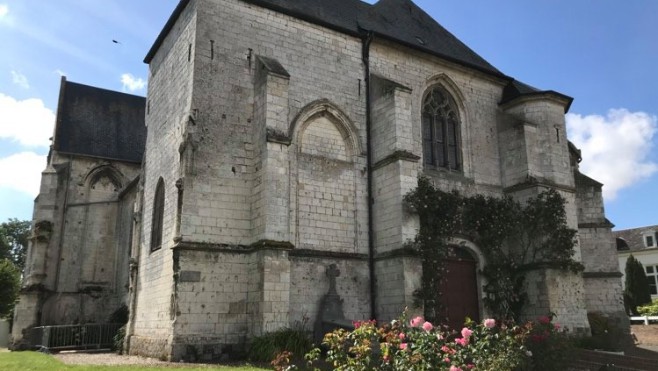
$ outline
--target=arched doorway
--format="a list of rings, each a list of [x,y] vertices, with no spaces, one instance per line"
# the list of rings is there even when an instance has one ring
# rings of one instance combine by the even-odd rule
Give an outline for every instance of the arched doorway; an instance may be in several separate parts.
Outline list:
[[[443,323],[454,329],[458,330],[462,328],[466,317],[468,317],[475,321],[480,321],[478,288],[477,279],[477,261],[469,251],[460,247],[450,247],[445,263],[445,278],[442,282],[441,287],[443,310],[442,317]]]

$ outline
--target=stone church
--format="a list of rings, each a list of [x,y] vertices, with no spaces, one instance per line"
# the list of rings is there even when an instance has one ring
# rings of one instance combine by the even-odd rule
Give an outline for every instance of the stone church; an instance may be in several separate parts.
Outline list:
[[[568,224],[579,232],[576,258],[587,267],[582,274],[566,274],[546,269],[536,270],[528,281],[528,317],[554,312],[561,324],[577,332],[589,332],[587,311],[598,311],[624,324],[621,284],[610,223],[604,216],[600,184],[577,171],[581,153],[566,138],[565,115],[573,99],[556,91],[535,89],[499,71],[447,31],[410,0],[380,0],[372,5],[356,0],[181,0],[144,60],[150,67],[147,99],[63,81],[52,149],[35,205],[32,242],[13,334],[15,342],[32,326],[101,322],[123,304],[129,308],[126,343],[129,353],[169,359],[215,358],[241,350],[254,336],[299,323],[314,324],[322,312],[321,301],[330,290],[339,295],[344,319],[393,319],[414,302],[413,291],[420,286],[420,258],[402,247],[417,234],[418,219],[403,208],[402,197],[416,187],[418,176],[428,176],[440,189],[495,196],[509,195],[522,201],[547,189],[556,189],[567,201]],[[461,283],[454,312],[480,319],[487,315],[479,270],[487,263],[476,245],[464,239],[454,242],[460,252],[461,276],[446,278]]]

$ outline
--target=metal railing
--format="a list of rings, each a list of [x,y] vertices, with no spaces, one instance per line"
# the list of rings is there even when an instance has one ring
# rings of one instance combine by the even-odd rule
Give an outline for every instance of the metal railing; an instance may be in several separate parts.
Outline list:
[[[45,347],[51,350],[97,349],[110,348],[114,345],[114,338],[122,324],[111,323],[109,324],[91,324],[69,325],[46,326],[31,328],[30,341],[32,345],[37,346]]]

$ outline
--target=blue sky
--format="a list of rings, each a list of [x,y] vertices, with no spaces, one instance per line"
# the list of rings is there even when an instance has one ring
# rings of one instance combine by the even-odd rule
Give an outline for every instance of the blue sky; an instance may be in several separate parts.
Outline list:
[[[569,136],[583,151],[582,171],[603,182],[608,218],[621,229],[658,223],[658,198],[655,191],[658,180],[658,45],[654,38],[658,33],[658,0],[617,1],[517,0],[418,0],[415,2],[446,28],[504,73],[539,88],[555,90],[575,98],[567,119]],[[40,172],[45,168],[45,159],[54,122],[61,74],[71,81],[141,95],[146,91],[147,66],[141,62],[178,0],[0,0],[0,92],[0,222],[12,217],[30,220],[33,199],[38,192]]]

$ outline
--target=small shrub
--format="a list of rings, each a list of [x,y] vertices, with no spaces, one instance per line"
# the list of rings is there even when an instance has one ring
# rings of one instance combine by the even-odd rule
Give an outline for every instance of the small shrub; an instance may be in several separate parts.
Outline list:
[[[637,309],[640,315],[647,316],[658,316],[658,299],[654,299],[651,303],[643,306],[639,306]]]
[[[354,331],[337,330],[325,335],[323,343],[328,349],[324,360],[336,370],[354,371],[379,370],[383,371],[404,370],[414,370],[419,371],[434,370],[464,371],[473,369],[486,371],[511,370],[564,370],[571,358],[572,342],[568,341],[567,334],[552,322],[552,317],[541,317],[537,321],[529,322],[522,326],[497,322],[493,319],[487,319],[478,324],[467,319],[465,327],[458,333],[432,324],[419,317],[408,321],[404,315],[399,319],[380,327],[373,321],[356,322]],[[307,355],[311,367],[320,359],[321,352],[317,348]],[[288,370],[296,368],[285,363],[279,357],[276,370]]]
[[[306,332],[301,328],[285,328],[273,332],[267,333],[254,339],[248,351],[248,357],[251,361],[258,362],[269,362],[279,356],[282,352],[286,351],[286,357],[289,359],[296,356],[301,358],[304,354],[311,350],[313,346],[310,338]]]

